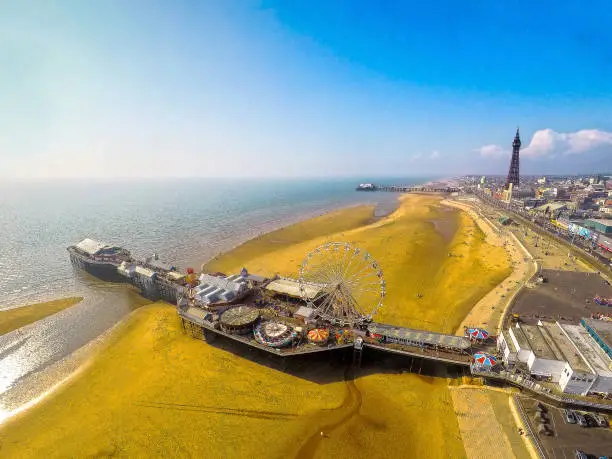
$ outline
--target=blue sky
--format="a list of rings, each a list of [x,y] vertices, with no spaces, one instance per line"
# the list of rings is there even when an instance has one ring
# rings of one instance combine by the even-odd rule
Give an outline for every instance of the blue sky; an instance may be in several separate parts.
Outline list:
[[[361,176],[484,173],[507,173],[508,154],[516,126],[520,125],[524,147],[522,169],[531,173],[591,172],[612,167],[612,13],[605,1],[577,2],[480,1],[466,2],[258,1],[186,2],[123,1],[87,2],[66,0],[59,2],[4,2],[0,8],[0,177],[252,176]]]

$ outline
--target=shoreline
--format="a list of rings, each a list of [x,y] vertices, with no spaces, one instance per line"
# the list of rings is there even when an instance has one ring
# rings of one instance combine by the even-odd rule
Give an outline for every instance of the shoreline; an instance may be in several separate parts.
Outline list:
[[[23,400],[16,408],[7,410],[0,407],[0,430],[6,422],[19,415],[26,413],[41,402],[55,394],[91,366],[104,349],[112,344],[112,339],[118,336],[119,330],[138,309],[127,314],[124,318],[114,324],[99,335],[78,349],[39,371],[36,379],[53,378],[57,381],[43,391],[27,400]],[[27,380],[17,390],[22,393],[15,396],[19,399],[23,392],[29,393],[38,392],[35,387],[30,389],[30,385],[36,386],[37,381]],[[13,396],[10,390],[1,395],[0,400]]]
[[[70,296],[42,302],[12,307],[7,309],[0,310],[0,336],[7,334],[24,327],[35,323],[47,317],[51,316],[80,303],[85,299],[81,296]]]
[[[289,218],[277,224],[272,223],[265,227],[262,231],[255,233],[246,233],[238,238],[238,242],[219,249],[214,254],[204,258],[202,262],[194,263],[193,264],[200,267],[209,264],[214,260],[256,239],[274,232],[286,229],[292,226],[300,224],[316,218],[327,216],[331,214],[349,210],[361,207],[372,207],[372,219],[375,221],[387,217],[392,214],[400,207],[402,193],[394,193],[389,195],[396,198],[392,200],[388,199],[389,202],[384,203],[378,202],[374,203],[365,201],[346,205],[341,204],[310,212],[306,212]],[[377,212],[383,204],[392,204],[387,208],[385,208],[381,214],[377,215]]]

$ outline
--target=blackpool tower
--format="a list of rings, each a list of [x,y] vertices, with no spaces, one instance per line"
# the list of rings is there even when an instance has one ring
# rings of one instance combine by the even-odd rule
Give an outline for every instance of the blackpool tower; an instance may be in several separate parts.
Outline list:
[[[512,183],[514,188],[519,187],[519,153],[521,145],[521,142],[519,134],[519,129],[517,128],[516,134],[512,144],[513,148],[511,161],[506,183],[506,188],[507,190]]]

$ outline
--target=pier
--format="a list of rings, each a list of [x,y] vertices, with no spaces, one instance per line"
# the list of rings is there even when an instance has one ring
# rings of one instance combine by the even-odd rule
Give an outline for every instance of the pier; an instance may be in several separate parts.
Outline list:
[[[285,290],[278,294],[274,287],[277,277],[269,279],[244,273],[227,277],[217,277],[205,274],[199,277],[211,285],[206,289],[207,295],[199,294],[193,286],[194,277],[188,282],[187,275],[178,272],[174,266],[160,261],[155,257],[144,260],[135,260],[126,249],[87,239],[76,245],[68,248],[71,260],[74,265],[106,280],[129,283],[137,288],[144,297],[154,300],[160,299],[176,305],[183,329],[193,337],[209,341],[221,336],[281,357],[329,352],[339,349],[355,349],[360,358],[364,348],[371,348],[396,354],[436,361],[444,364],[468,366],[472,360],[470,339],[464,337],[406,328],[371,322],[351,327],[328,323],[320,318],[316,320],[317,324],[308,326],[292,316],[298,312],[295,304],[303,304],[298,280],[284,279]],[[301,330],[280,347],[259,341],[255,337],[255,326],[262,322],[272,322],[284,324],[292,331]],[[268,294],[293,297],[293,303],[286,303],[282,311],[274,311],[265,300],[264,291]],[[322,326],[330,336],[323,343],[314,343],[307,339],[305,331]],[[242,305],[245,314],[237,314],[233,323],[223,324],[223,313],[232,310],[236,311]],[[239,288],[240,293],[229,300],[220,291],[227,291],[222,288]],[[349,342],[333,338],[338,334],[348,333],[351,337]],[[215,299],[208,303],[211,294]],[[254,319],[246,319],[252,315]]]
[[[466,352],[454,351],[442,347],[430,348],[424,346],[389,343],[382,343],[374,339],[366,337],[352,343],[340,344],[332,343],[322,346],[300,342],[285,348],[273,348],[259,343],[253,339],[251,335],[244,335],[225,332],[204,318],[204,314],[199,313],[192,308],[186,309],[178,307],[178,312],[183,329],[194,338],[212,342],[218,335],[280,357],[286,357],[334,351],[340,349],[349,349],[354,348],[359,354],[363,353],[361,347],[374,349],[408,357],[414,357],[449,365],[469,367],[472,361],[472,357],[470,353],[469,340],[467,343]],[[464,339],[456,336],[439,334],[439,336],[451,339]],[[431,332],[421,331],[426,335]]]
[[[193,338],[211,342],[220,337],[278,357],[285,363],[287,357],[292,357],[339,352],[352,352],[354,365],[360,367],[365,349],[402,356],[422,362],[428,361],[489,381],[517,386],[557,403],[588,408],[610,409],[612,405],[584,398],[565,397],[554,393],[527,377],[515,375],[505,371],[480,365],[475,360],[474,353],[496,353],[494,344],[485,340],[474,341],[466,336],[451,335],[373,322],[371,314],[365,321],[347,323],[342,321],[342,316],[324,317],[308,306],[313,304],[305,299],[318,297],[325,288],[324,284],[311,283],[303,284],[294,279],[283,278],[283,289],[274,286],[279,277],[267,278],[250,274],[243,268],[240,274],[226,276],[219,274],[201,274],[198,279],[192,269],[183,275],[173,266],[159,262],[156,257],[137,261],[124,249],[88,240],[68,248],[71,260],[75,266],[106,280],[128,283],[138,288],[143,296],[154,300],[161,299],[175,305],[183,330]],[[336,243],[331,250],[350,250],[347,245]],[[377,271],[376,263],[366,254],[365,261]],[[350,248],[357,254],[362,255],[361,250]],[[382,277],[382,272],[378,271],[377,278]],[[383,292],[386,284],[381,280]],[[420,191],[423,187],[411,188]]]
[[[401,185],[388,185],[366,184],[361,184],[356,189],[356,191],[382,191],[387,192],[408,193],[412,192],[417,193],[451,193],[460,191],[459,187],[447,187],[425,186]]]

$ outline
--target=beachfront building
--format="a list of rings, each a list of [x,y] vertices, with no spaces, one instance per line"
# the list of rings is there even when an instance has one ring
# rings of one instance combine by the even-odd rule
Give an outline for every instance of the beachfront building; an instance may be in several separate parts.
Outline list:
[[[201,274],[199,278],[199,284],[195,290],[194,299],[199,302],[205,305],[209,305],[215,303],[228,303],[239,299],[245,296],[250,290],[248,280],[238,274],[227,277],[220,277],[207,274]]]
[[[605,394],[612,393],[612,360],[591,336],[584,326],[578,325],[564,325],[560,326],[563,331],[571,340],[574,344],[577,351],[587,363],[591,371],[595,376],[594,378],[589,375],[585,377],[577,374],[567,373],[568,384],[580,385],[582,389],[581,394]],[[565,382],[564,377],[560,383],[562,389],[566,392],[570,392],[562,386]],[[577,379],[572,380],[572,377]]]
[[[556,347],[556,351],[565,362],[558,381],[559,387],[563,392],[568,393],[586,395],[591,385],[597,376],[592,367],[586,359],[584,354],[580,353],[577,343],[573,340],[568,332],[564,330],[562,325],[557,322],[555,323],[546,322],[542,324],[542,328],[547,332],[551,345]]]
[[[502,330],[498,336],[497,341],[497,346],[498,350],[502,355],[502,360],[507,367],[513,367],[518,360],[518,350],[514,343],[513,337],[511,335],[509,330]],[[529,350],[527,349],[522,349],[523,354],[521,362],[522,361],[526,362]]]
[[[583,326],[538,321],[538,325],[528,325],[520,324],[503,331],[498,338],[498,349],[502,353],[504,363],[509,367],[522,364],[527,368],[531,376],[556,383],[562,392],[585,395],[593,393],[602,394],[612,393],[612,357],[605,352],[605,346],[601,346],[593,337],[594,327],[600,330],[600,334],[608,337],[612,335],[612,324],[601,323],[609,327],[609,332],[602,333],[603,327],[597,323],[590,327],[595,320],[583,319]]]
[[[612,233],[612,219],[588,219],[584,221],[584,226],[599,232],[599,233],[611,235]]]
[[[504,356],[504,361],[520,362],[526,365],[531,375],[538,378],[558,383],[566,366],[567,360],[561,348],[571,346],[569,342],[560,337],[554,328],[555,324],[539,322],[539,325],[525,325],[519,324],[503,332],[498,339],[498,345]]]
[[[612,359],[612,323],[593,319],[583,318],[581,320],[581,324],[605,354]]]

